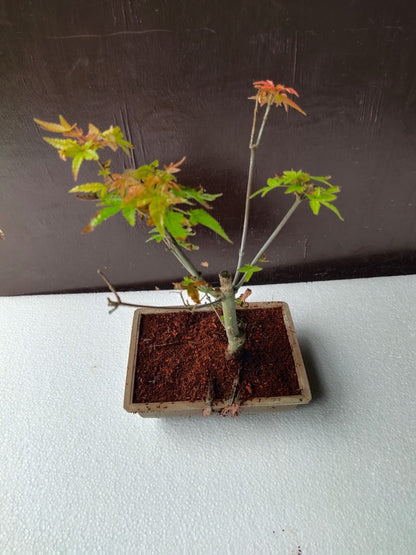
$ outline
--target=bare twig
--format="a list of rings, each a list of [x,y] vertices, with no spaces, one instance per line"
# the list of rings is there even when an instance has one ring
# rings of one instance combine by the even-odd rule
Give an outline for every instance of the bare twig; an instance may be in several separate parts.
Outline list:
[[[97,272],[106,284],[110,290],[115,296],[117,300],[113,300],[107,297],[108,305],[113,308],[109,311],[110,314],[116,310],[120,306],[125,306],[139,308],[143,308],[160,309],[164,310],[169,309],[186,309],[190,311],[199,310],[205,308],[213,307],[221,302],[218,300],[209,303],[194,305],[171,305],[165,306],[147,305],[123,302],[120,297],[113,285],[109,281],[103,272],[99,269]]]
[[[216,315],[218,319],[221,324],[222,326],[223,324],[223,322],[219,313],[216,307],[214,306],[212,306],[212,308]]]

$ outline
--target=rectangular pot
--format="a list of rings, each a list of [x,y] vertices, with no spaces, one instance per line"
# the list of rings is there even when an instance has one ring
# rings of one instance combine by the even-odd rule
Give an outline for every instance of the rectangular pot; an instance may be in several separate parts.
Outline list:
[[[201,416],[206,404],[204,400],[190,402],[186,401],[139,403],[133,402],[134,384],[136,368],[141,366],[138,358],[138,349],[140,334],[140,324],[142,315],[163,312],[172,314],[172,318],[178,312],[188,311],[190,309],[148,309],[142,308],[136,310],[134,314],[125,390],[124,407],[127,412],[137,413],[143,417],[152,417]],[[288,305],[282,302],[267,302],[263,303],[250,303],[248,310],[253,308],[264,309],[281,307],[285,327],[298,380],[300,394],[278,397],[258,397],[243,402],[238,409],[238,414],[290,410],[295,409],[298,405],[310,403],[311,393],[306,372]],[[220,413],[226,406],[224,402],[214,402],[212,408],[214,413]],[[276,372],[280,371],[276,367]]]

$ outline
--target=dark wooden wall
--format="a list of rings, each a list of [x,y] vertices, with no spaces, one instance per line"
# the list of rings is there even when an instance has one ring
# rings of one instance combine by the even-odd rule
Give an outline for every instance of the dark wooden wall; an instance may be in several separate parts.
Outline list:
[[[300,208],[268,255],[267,269],[257,275],[253,283],[322,279],[410,273],[415,272],[416,136],[415,21],[416,5],[413,1],[243,0],[5,0],[0,2],[0,138],[0,226],[5,236],[0,242],[0,293],[4,295],[103,289],[95,269],[103,268],[117,287],[164,287],[184,276],[181,268],[160,245],[144,242],[146,231],[139,227],[133,230],[120,218],[114,218],[87,236],[80,233],[94,211],[94,205],[79,202],[66,192],[73,185],[69,163],[63,165],[54,150],[44,143],[32,117],[53,121],[60,114],[84,127],[91,121],[102,128],[118,123],[136,146],[134,164],[156,159],[167,163],[188,157],[180,178],[186,184],[202,184],[208,191],[224,193],[214,213],[238,245],[248,161],[248,141],[251,123],[251,81],[268,78],[298,89],[307,117],[276,110],[266,132],[256,171],[256,186],[263,186],[267,177],[285,169],[302,169],[316,175],[328,174],[343,188],[338,205],[346,220],[342,224],[329,210],[315,218],[305,206]],[[254,201],[248,254],[253,254],[291,202],[283,194]],[[209,260],[209,275],[225,268],[234,269],[237,249],[208,233],[199,233],[200,251],[192,255],[196,265]],[[96,168],[84,166],[78,182],[96,179]]]

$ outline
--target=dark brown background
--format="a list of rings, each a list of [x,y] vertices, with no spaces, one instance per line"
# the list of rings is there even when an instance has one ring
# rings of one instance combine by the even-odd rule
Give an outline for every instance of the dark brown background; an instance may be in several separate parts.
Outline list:
[[[268,255],[267,269],[255,276],[255,283],[413,273],[415,269],[416,82],[415,77],[415,5],[414,1],[244,0],[170,0],[166,1],[54,0],[4,0],[0,2],[1,148],[0,227],[6,235],[0,243],[0,293],[4,295],[103,289],[95,269],[102,268],[119,288],[166,286],[183,275],[182,269],[159,245],[143,242],[146,230],[130,227],[118,216],[87,236],[80,233],[94,211],[94,205],[80,202],[65,192],[72,186],[70,166],[61,162],[53,149],[44,143],[32,117],[53,121],[60,114],[84,127],[90,120],[102,128],[118,123],[136,146],[134,162],[138,164],[156,159],[167,163],[188,156],[180,179],[186,184],[201,184],[211,192],[223,192],[223,201],[216,204],[214,213],[237,244],[240,225],[247,168],[252,102],[252,80],[271,79],[296,88],[308,117],[276,110],[266,132],[256,171],[256,186],[262,186],[268,176],[285,169],[300,168],[313,174],[330,174],[343,189],[338,205],[345,218],[344,224],[326,209],[318,219],[304,206],[298,211]],[[253,254],[289,205],[291,200],[278,192],[254,203],[248,254]],[[233,271],[237,250],[208,232],[199,233],[199,243],[203,248],[192,257],[197,265],[207,260],[211,276],[225,267]],[[84,165],[78,182],[95,179],[96,168]]]

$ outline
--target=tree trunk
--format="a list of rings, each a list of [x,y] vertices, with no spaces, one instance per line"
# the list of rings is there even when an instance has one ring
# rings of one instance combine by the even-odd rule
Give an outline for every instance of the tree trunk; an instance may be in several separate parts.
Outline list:
[[[223,323],[226,333],[228,341],[228,346],[226,351],[226,355],[228,359],[236,358],[244,345],[245,339],[245,333],[238,324],[236,311],[235,292],[232,282],[232,277],[228,272],[224,271],[219,274],[221,295],[221,299],[223,314]]]

